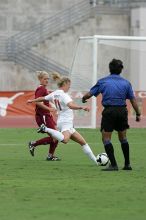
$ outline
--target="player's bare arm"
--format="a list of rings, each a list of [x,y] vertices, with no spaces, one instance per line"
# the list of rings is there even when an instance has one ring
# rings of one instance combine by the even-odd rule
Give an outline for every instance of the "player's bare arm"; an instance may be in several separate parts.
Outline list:
[[[41,102],[45,101],[45,98],[43,97],[38,97],[40,98],[32,99],[28,100],[27,103],[34,103]]]
[[[43,104],[43,102],[37,102],[36,105],[40,108],[46,110],[50,112],[56,112],[56,108],[52,107],[49,107]]]
[[[81,110],[88,111],[91,109],[87,106],[80,106],[73,102],[70,102],[66,105],[71,109],[76,110]]]
[[[51,107],[49,107],[43,104],[43,101],[45,101],[45,98],[43,97],[39,97],[39,98],[28,100],[27,103],[36,103],[36,105],[37,105],[41,108],[50,112],[54,112],[57,110],[55,108]]]
[[[130,100],[130,101],[134,110],[135,110],[136,114],[136,121],[138,121],[138,123],[141,119],[141,113],[137,104],[137,102],[135,98],[133,99]]]
[[[89,92],[88,92],[82,97],[82,101],[83,103],[88,102],[86,100],[92,97],[92,94]]]

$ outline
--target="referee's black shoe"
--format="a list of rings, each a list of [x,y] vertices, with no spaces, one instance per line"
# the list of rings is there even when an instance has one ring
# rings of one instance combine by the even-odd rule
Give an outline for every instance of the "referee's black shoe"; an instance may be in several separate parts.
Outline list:
[[[126,165],[121,169],[126,170],[132,170],[132,166],[131,168],[130,164]]]
[[[106,168],[101,170],[104,171],[118,171],[118,166],[112,166],[111,164]]]

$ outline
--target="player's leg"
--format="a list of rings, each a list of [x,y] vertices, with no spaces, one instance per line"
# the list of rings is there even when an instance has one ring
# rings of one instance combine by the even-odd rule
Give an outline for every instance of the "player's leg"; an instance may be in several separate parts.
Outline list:
[[[46,145],[52,143],[52,138],[50,137],[44,137],[46,138],[42,138],[38,140],[29,142],[30,144],[31,145],[35,148],[40,145]]]
[[[92,160],[98,165],[96,158],[92,151],[90,147],[86,142],[84,138],[83,138],[81,134],[76,131],[71,135],[71,139],[76,142],[80,144],[82,148],[84,153]]]
[[[42,132],[40,133],[44,132],[47,133],[53,138],[59,141],[60,142],[64,140],[64,136],[61,132],[51,128],[46,127],[46,126],[47,125],[43,124],[38,128],[37,132],[39,133]]]
[[[103,129],[102,132],[102,139],[104,146],[106,152],[109,158],[111,165],[111,166],[116,167],[117,167],[117,163],[114,155],[114,149],[112,144],[111,141],[112,132],[105,132]]]
[[[126,108],[127,107],[121,107],[120,109],[119,107],[118,115],[119,119],[118,121],[117,128],[119,140],[121,144],[122,151],[124,156],[124,159],[125,161],[123,169],[126,170],[132,170],[131,166],[130,165],[129,149],[129,145],[126,135],[127,129],[129,128],[128,121],[128,112]]]
[[[109,158],[111,165],[106,169],[104,169],[105,171],[108,170],[106,171],[118,170],[118,168],[114,153],[114,149],[111,141],[112,132],[114,128],[114,124],[115,118],[114,119],[113,109],[109,107],[107,108],[105,108],[102,114],[101,127],[102,136],[102,140],[104,145],[105,151],[107,154]]]
[[[48,161],[52,160],[55,161],[60,161],[61,159],[56,156],[54,156],[55,151],[58,145],[58,140],[54,139],[51,137],[52,140],[50,144],[48,155],[46,159]],[[47,114],[44,120],[46,125],[46,126],[55,130],[56,130],[56,124],[52,116],[48,115]]]
[[[65,144],[67,144],[69,140],[71,137],[71,135],[70,130],[66,130],[62,131],[62,133],[64,137],[63,141],[61,141]]]
[[[72,126],[72,124],[70,123],[61,123],[57,124],[57,127],[60,131],[52,129],[47,127],[43,124],[42,124],[38,130],[38,132],[42,132],[42,131],[47,133],[60,142],[62,142],[66,144],[69,140],[71,135],[70,129]]]
[[[44,145],[51,144],[53,141],[52,137],[44,137],[46,138],[42,138],[38,140],[34,141],[30,141],[28,145],[29,146],[29,150],[32,156],[34,156],[34,151],[36,147],[40,145]],[[44,118],[43,116],[37,115],[35,116],[36,122],[39,126],[40,125],[43,123],[45,123]]]
[[[132,170],[131,165],[130,167],[130,162],[129,149],[129,145],[126,135],[126,130],[122,131],[119,131],[118,134],[119,140],[121,144],[122,151],[124,156],[125,161],[123,169],[126,170]]]

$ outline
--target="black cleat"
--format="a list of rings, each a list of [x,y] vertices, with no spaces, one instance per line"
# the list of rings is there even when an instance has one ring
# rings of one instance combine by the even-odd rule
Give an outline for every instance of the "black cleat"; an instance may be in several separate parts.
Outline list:
[[[44,133],[45,131],[46,126],[43,124],[37,129],[37,133]]]
[[[31,155],[34,156],[34,151],[35,147],[33,146],[32,142],[29,142],[28,147]]]
[[[126,165],[121,169],[126,170],[132,170],[132,167],[130,165]]]
[[[114,166],[110,165],[106,168],[101,170],[104,171],[118,171],[118,166]]]
[[[47,156],[46,161],[61,161],[61,159],[55,156]]]

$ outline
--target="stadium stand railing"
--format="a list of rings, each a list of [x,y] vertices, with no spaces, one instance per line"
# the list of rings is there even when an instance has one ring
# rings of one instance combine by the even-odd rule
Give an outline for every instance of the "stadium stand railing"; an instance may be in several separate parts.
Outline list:
[[[66,67],[50,59],[49,59],[33,50],[26,48],[22,47],[21,44],[19,44],[12,40],[11,43],[9,40],[7,43],[7,56],[8,60],[14,62],[15,64],[19,64],[28,69],[34,72],[38,70],[55,71],[56,71],[64,75],[68,75],[69,71],[70,70]]]
[[[52,37],[67,29],[89,17],[90,17],[91,7],[88,0],[84,0],[66,9],[62,10],[54,15],[45,19],[41,22],[35,25],[30,29],[26,31],[19,32],[19,33],[13,36],[13,40],[17,43],[21,43],[21,46],[27,48],[31,48],[32,46],[44,41],[47,39]]]
[[[7,60],[7,42],[8,42],[6,38],[4,37],[0,37],[0,60]]]
[[[32,28],[25,31],[20,32],[17,34],[11,37],[6,40],[4,39],[0,39],[0,58],[4,60],[8,59],[16,63],[18,63],[24,66],[28,69],[32,71],[43,68],[44,69],[58,71],[61,73],[68,73],[69,71],[67,68],[41,55],[37,52],[32,50],[32,46],[36,45],[46,40],[75,25],[89,18],[92,14],[93,10],[97,10],[99,6],[104,5],[111,5],[121,7],[131,7],[135,4],[140,4],[146,1],[131,0],[133,1],[127,0],[96,0],[96,6],[91,4],[89,0],[80,1],[82,2],[77,3],[72,6],[57,13],[53,17],[49,17],[38,24],[34,25]]]
[[[65,67],[64,66],[53,61],[41,55],[37,52],[31,50],[32,46],[36,45],[44,41],[49,38],[50,38],[64,30],[88,18],[90,13],[91,8],[92,8],[87,0],[74,5],[69,8],[65,9],[51,17],[50,17],[35,25],[30,29],[26,31],[19,32],[19,33],[9,38],[5,44],[5,60],[7,57],[7,59],[24,66],[28,69],[32,71],[34,71],[37,69],[46,69],[50,71],[58,71],[61,73],[68,74],[69,70]]]

